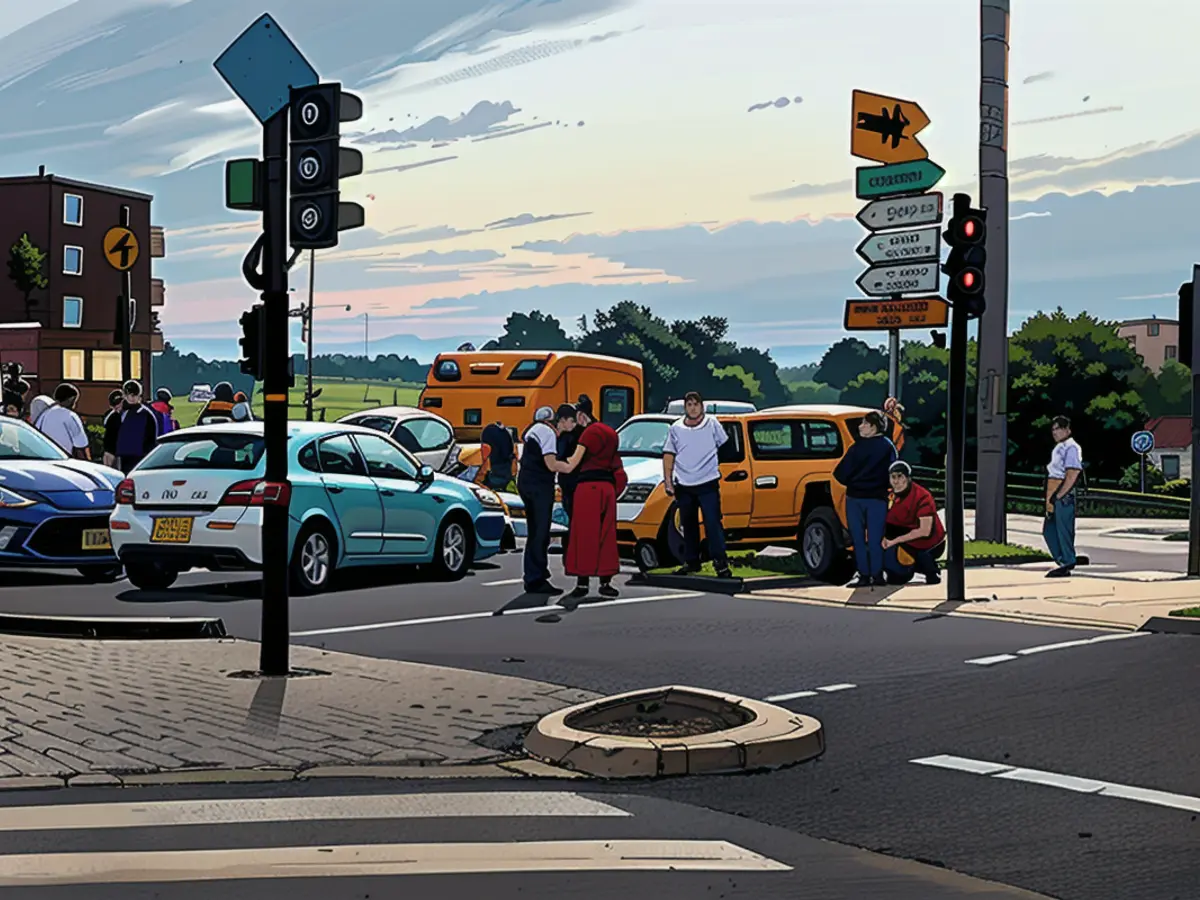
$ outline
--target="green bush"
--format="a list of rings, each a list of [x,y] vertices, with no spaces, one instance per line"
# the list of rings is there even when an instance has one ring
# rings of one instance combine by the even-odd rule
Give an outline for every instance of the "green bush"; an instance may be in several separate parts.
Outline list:
[[[1153,487],[1153,493],[1163,496],[1185,498],[1189,498],[1191,489],[1190,483],[1190,479],[1175,479]]]
[[[1119,480],[1119,487],[1126,490],[1139,491],[1141,486],[1140,475],[1140,463],[1135,462],[1126,467]],[[1164,484],[1166,480],[1161,470],[1147,463],[1146,470],[1146,487],[1152,489]]]

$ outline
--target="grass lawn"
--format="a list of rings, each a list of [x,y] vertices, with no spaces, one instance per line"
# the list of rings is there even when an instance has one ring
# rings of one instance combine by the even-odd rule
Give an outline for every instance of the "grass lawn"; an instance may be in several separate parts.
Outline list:
[[[806,574],[799,554],[784,556],[765,556],[750,552],[729,554],[730,567],[733,577],[742,579],[789,576],[802,577]],[[711,562],[705,562],[697,576],[715,577],[715,570]],[[677,567],[667,567],[651,570],[650,574],[661,575],[668,575],[673,573]]]
[[[314,389],[320,388],[323,393],[314,400],[314,418],[320,420],[320,409],[325,409],[326,421],[332,422],[346,415],[365,409],[391,405],[414,406],[423,386],[404,382],[385,382],[381,381],[355,382],[314,378]],[[193,426],[205,404],[188,402],[185,396],[173,400],[176,416],[182,427]],[[289,393],[289,418],[304,419],[304,377],[298,374],[296,386]],[[262,417],[262,395],[256,392],[252,404],[255,416]]]
[[[966,541],[964,547],[964,559],[998,559],[1017,558],[1034,556],[1048,561],[1051,557],[1045,551],[1027,546],[984,541]]]
[[[1200,618],[1200,607],[1193,607],[1172,611],[1169,615],[1176,617]]]

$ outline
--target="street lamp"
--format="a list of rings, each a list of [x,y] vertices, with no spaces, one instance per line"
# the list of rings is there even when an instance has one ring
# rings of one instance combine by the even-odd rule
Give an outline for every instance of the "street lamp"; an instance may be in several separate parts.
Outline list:
[[[302,319],[302,338],[306,344],[306,385],[305,398],[306,418],[309,422],[313,420],[313,402],[315,398],[313,386],[313,344],[312,323],[313,309],[326,309],[341,308],[347,312],[351,312],[351,305],[333,304],[314,305],[310,297],[309,303],[298,308],[289,310],[289,317]]]
[[[364,357],[367,362],[369,362],[369,313],[364,312],[362,315],[364,318]]]

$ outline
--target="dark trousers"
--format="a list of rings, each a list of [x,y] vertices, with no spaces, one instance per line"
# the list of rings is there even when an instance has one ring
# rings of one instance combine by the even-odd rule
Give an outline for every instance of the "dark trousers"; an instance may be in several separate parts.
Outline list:
[[[882,577],[884,570],[884,552],[882,546],[885,534],[888,503],[886,499],[871,499],[846,497],[847,526],[853,543],[856,565],[859,575],[865,577]]]
[[[141,457],[123,456],[118,458],[118,467],[124,474],[128,475],[137,464],[141,461]]]
[[[519,485],[519,492],[525,507],[527,534],[523,560],[523,578],[525,587],[530,588],[549,580],[548,554],[555,493],[554,484],[545,485]]]
[[[703,516],[708,549],[715,567],[719,569],[728,566],[720,500],[720,480],[716,480],[704,484],[692,486],[677,485],[675,489],[677,503],[682,523],[685,549],[685,563],[690,567],[698,567],[700,563],[700,536],[699,515]]]
[[[919,573],[928,578],[936,578],[940,576],[937,560],[944,548],[944,543],[928,550],[915,550],[910,547],[903,547],[907,553],[913,557],[913,563],[909,565],[900,562],[898,551],[900,547],[891,547],[884,552],[884,570],[892,584],[906,583],[912,579],[914,573]]]

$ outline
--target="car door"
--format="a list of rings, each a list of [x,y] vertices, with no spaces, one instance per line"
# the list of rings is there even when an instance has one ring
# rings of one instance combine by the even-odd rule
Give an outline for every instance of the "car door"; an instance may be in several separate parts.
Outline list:
[[[425,556],[432,550],[445,504],[443,499],[417,478],[419,464],[394,443],[381,436],[359,434],[354,436],[370,476],[377,488],[383,505],[382,552],[390,556]]]
[[[428,465],[437,472],[445,472],[454,445],[453,432],[445,423],[430,417],[420,417],[406,420],[398,423],[393,434],[397,441],[423,464]]]
[[[818,475],[826,476],[842,452],[841,438],[835,422],[780,416],[749,420],[749,447],[753,462],[753,497],[751,518],[756,527],[788,524],[797,521],[802,507],[806,482]]]
[[[384,511],[377,486],[369,476],[361,453],[348,434],[340,434],[320,440],[317,450],[322,482],[339,524],[342,541],[348,555],[379,554],[383,545]]]
[[[729,530],[740,530],[748,526],[752,510],[753,490],[742,422],[734,420],[720,420],[729,439],[718,450],[718,460],[722,478],[721,485],[721,499],[723,526]]]

